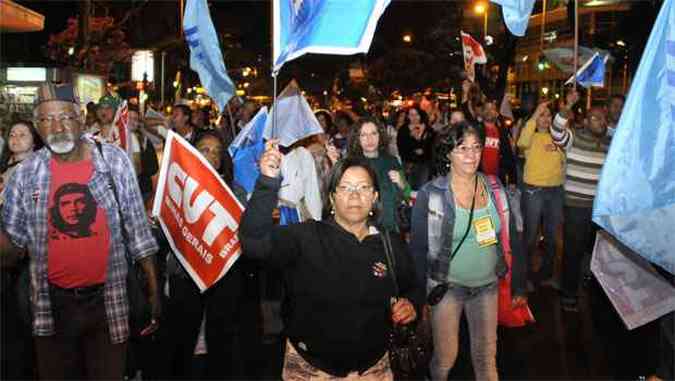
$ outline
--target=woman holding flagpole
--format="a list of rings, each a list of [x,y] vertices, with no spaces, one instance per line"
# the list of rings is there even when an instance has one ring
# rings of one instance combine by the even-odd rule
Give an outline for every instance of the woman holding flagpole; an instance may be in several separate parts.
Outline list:
[[[378,380],[392,380],[393,376],[387,354],[387,337],[394,324],[408,324],[416,319],[417,313],[413,301],[417,296],[414,267],[405,245],[398,237],[381,232],[376,223],[379,210],[379,186],[376,175],[366,161],[350,158],[340,161],[333,167],[326,192],[323,222],[311,220],[287,226],[274,226],[272,216],[281,182],[279,175],[284,158],[272,139],[260,161],[261,173],[240,225],[240,237],[244,255],[262,259],[281,268],[284,273],[287,296],[284,313],[287,338],[283,375],[284,380],[351,378]],[[395,294],[394,278],[399,285],[400,295]]]

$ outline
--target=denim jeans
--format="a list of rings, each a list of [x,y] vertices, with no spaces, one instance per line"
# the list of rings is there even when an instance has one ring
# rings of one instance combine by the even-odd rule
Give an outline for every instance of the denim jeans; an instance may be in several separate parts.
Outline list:
[[[561,186],[553,187],[540,187],[524,184],[521,204],[523,209],[525,242],[527,250],[527,260],[528,280],[544,281],[550,279],[553,275],[553,265],[556,252],[556,232],[562,222],[563,206],[563,202],[564,194]],[[537,275],[531,273],[530,262],[531,258],[535,251],[539,228],[539,225],[543,218],[545,246],[545,254],[542,261],[542,265]]]
[[[454,366],[458,352],[459,325],[462,312],[465,311],[468,323],[471,347],[471,355],[476,379],[489,381],[498,379],[496,363],[497,337],[498,289],[496,282],[486,286],[474,288],[452,285],[439,304],[432,308],[432,326],[434,346],[434,351],[431,363],[431,375],[433,380],[447,380],[449,371]]]
[[[574,207],[566,206],[564,209],[564,243],[563,270],[561,286],[563,295],[568,298],[577,298],[582,270],[582,261],[586,255],[590,255],[595,241],[595,237],[598,227],[592,220],[592,208]]]

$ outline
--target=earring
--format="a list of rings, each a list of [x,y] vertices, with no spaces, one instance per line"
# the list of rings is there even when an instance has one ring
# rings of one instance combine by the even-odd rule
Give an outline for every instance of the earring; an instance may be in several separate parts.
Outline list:
[[[372,210],[369,212],[369,216],[371,216],[371,218],[374,214]]]
[[[335,213],[335,212],[334,208],[331,208],[330,213],[332,215],[336,214]]]
[[[450,168],[451,164],[450,163],[446,163],[445,166],[446,168]]]

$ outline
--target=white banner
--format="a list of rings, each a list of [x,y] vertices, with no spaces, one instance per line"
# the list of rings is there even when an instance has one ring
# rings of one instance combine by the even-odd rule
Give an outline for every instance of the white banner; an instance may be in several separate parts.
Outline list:
[[[658,274],[649,262],[626,247],[604,230],[597,233],[591,264],[591,269],[623,321],[630,330],[650,322],[670,312],[675,310],[675,289],[662,277]]]

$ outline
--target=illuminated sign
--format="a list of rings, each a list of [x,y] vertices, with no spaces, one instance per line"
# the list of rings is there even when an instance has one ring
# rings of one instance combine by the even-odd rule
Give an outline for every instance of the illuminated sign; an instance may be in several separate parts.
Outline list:
[[[10,81],[37,82],[42,81],[46,81],[47,77],[46,68],[32,67],[7,67],[7,80]]]

